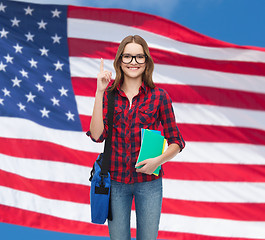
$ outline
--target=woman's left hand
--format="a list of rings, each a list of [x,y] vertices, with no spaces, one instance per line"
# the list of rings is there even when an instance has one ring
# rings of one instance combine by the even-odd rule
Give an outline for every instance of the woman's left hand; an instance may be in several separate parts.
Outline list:
[[[159,157],[155,157],[157,158],[153,158],[147,159],[141,162],[136,164],[135,167],[143,166],[141,168],[137,169],[136,168],[136,172],[140,173],[144,173],[150,175],[155,171],[160,164],[160,160]]]

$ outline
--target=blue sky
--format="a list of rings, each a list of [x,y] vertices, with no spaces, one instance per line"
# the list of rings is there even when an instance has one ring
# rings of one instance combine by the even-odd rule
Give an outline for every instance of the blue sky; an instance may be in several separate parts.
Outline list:
[[[161,16],[171,20],[200,33],[224,41],[240,45],[265,47],[265,1],[261,0],[136,0],[132,1],[120,0],[34,0],[28,1],[24,0],[25,2],[46,3],[58,3],[85,6],[115,8],[121,8],[135,11],[139,11]],[[28,228],[0,223],[0,229],[1,239],[5,239],[12,240],[16,239],[23,240],[40,240],[44,239],[59,240],[104,240],[109,238],[97,238],[52,232]]]

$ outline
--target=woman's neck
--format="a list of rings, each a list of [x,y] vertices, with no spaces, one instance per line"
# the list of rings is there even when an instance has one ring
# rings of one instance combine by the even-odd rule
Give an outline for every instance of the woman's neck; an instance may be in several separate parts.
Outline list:
[[[126,93],[138,93],[139,89],[142,84],[142,79],[138,78],[140,79],[135,79],[125,78],[122,85],[122,90]]]

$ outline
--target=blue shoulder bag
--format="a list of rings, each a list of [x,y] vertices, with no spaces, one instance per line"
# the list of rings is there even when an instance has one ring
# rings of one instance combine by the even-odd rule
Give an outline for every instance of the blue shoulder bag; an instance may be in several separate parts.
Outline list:
[[[111,208],[110,205],[111,201],[110,196],[110,192],[111,184],[110,175],[108,171],[109,169],[109,164],[111,153],[112,130],[113,126],[114,101],[115,94],[115,90],[108,92],[108,110],[107,114],[108,124],[108,135],[105,141],[104,152],[98,155],[97,159],[94,164],[90,174],[91,187],[90,192],[91,217],[92,223],[100,224],[104,224],[107,219],[112,220]]]

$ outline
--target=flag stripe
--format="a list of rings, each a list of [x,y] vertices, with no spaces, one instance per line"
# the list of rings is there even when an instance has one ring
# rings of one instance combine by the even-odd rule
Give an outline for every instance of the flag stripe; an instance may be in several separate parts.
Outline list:
[[[238,162],[228,164],[208,163],[195,163],[179,162],[183,159],[176,158],[176,160],[173,160],[164,166],[165,177],[173,179],[192,180],[226,181],[237,181],[260,182],[264,182],[264,165],[253,165],[253,162],[251,160],[247,163],[241,160],[241,165],[235,165],[235,163],[238,164]],[[32,159],[47,159],[50,161],[65,162],[65,158],[68,159],[68,163],[76,164],[82,166],[87,166],[91,168],[96,157],[98,153],[87,152],[87,156],[83,158],[84,162],[76,162],[76,159],[79,153],[78,151],[68,151],[67,155],[71,155],[74,157],[67,158],[64,155],[61,160],[61,156],[54,156],[53,152],[56,151],[56,148],[53,149],[52,143],[48,146],[51,148],[51,152],[44,157],[41,152],[35,151],[36,148],[37,150],[40,146],[44,146],[42,142],[35,141],[29,141],[31,145],[30,150],[26,151],[25,150],[26,154],[21,154],[16,155],[16,157]],[[22,140],[20,144],[18,140],[14,140],[12,144],[9,144],[12,150],[12,146],[18,147],[23,150],[22,142],[26,142],[28,146],[28,141]],[[10,148],[2,148],[7,150],[5,151],[1,150],[1,153],[4,154],[11,155]],[[5,144],[5,140],[1,142]],[[175,169],[179,169],[176,173]],[[1,155],[3,160],[4,156]],[[190,174],[192,171],[192,175]]]
[[[96,159],[98,153],[86,152],[68,148],[61,145],[55,144],[50,142],[42,141],[28,139],[24,139],[2,138],[0,136],[0,144],[1,146],[0,153],[7,155],[16,157],[37,159],[44,160],[62,162],[70,163],[79,165],[84,166],[88,166],[92,164],[94,159]],[[41,151],[38,149],[46,149],[46,151]],[[20,151],[14,151],[19,147]],[[59,152],[62,154],[55,154]]]
[[[264,237],[265,233],[261,230],[263,223],[255,221],[239,221],[222,219],[206,218],[196,218],[187,216],[172,214],[162,214],[160,224],[165,231],[180,232],[189,230],[188,232],[199,234],[227,237],[235,233],[238,237],[259,238]],[[89,205],[68,202],[55,200],[47,199],[28,193],[11,189],[4,187],[0,187],[0,191],[4,193],[5,197],[1,199],[0,204],[5,205],[7,204],[14,207],[50,215],[66,219],[71,219],[79,221],[88,221],[85,219],[90,218],[89,214],[90,210]],[[46,205],[45,209],[40,208],[39,205],[35,205],[33,204],[26,207],[25,202],[31,203],[35,201]],[[70,210],[73,208],[76,209],[80,208],[84,212],[89,213],[81,215],[73,211],[65,211],[66,208]],[[132,211],[132,218],[135,219],[135,211]],[[131,222],[134,229],[135,227],[135,220]],[[239,226],[244,226],[244,230],[239,230]],[[13,199],[12,195],[15,194],[17,199]],[[178,226],[173,225],[175,222],[179,222]],[[53,208],[49,208],[52,204]]]
[[[212,202],[208,202],[190,201],[174,199],[164,198],[163,200],[162,209],[164,213],[171,213],[190,216],[196,217],[213,218],[217,218],[234,220],[253,221],[265,221],[263,212],[265,208],[265,203],[228,203]]]
[[[163,198],[162,213],[177,214],[198,217],[207,217],[249,221],[265,221],[262,211],[265,209],[265,204],[256,203],[235,203],[233,204],[229,203],[203,202],[187,201]],[[89,204],[90,202],[89,195],[90,187],[81,185],[38,180],[30,179],[3,171],[0,170],[0,185],[6,187],[26,192],[35,194],[42,197],[57,200],[69,201],[71,202]],[[236,214],[238,211],[242,213],[240,215]],[[226,209],[226,211],[222,211],[222,209]],[[134,205],[132,210],[135,210]],[[174,207],[178,205],[178,208]]]
[[[224,106],[237,108],[257,110],[265,110],[265,94],[248,92],[244,91],[240,91],[224,89],[209,87],[197,86],[177,85],[158,83],[155,85],[162,88],[168,92],[173,102],[191,103]],[[96,78],[83,78],[73,77],[72,79],[73,87],[75,94],[81,96],[89,96],[93,97],[95,93],[96,89]],[[226,98],[222,97],[226,95]],[[239,98],[242,101],[238,101]]]
[[[169,39],[179,43],[192,43],[190,44],[183,44],[184,46],[193,47],[193,45],[199,45],[200,49],[205,49],[209,51],[215,50],[213,55],[218,56],[218,52],[221,53],[221,51],[217,51],[222,47],[229,48],[238,48],[233,50],[234,55],[244,52],[240,49],[248,50],[245,54],[250,57],[252,52],[255,53],[255,58],[257,54],[263,55],[264,48],[258,48],[252,47],[262,52],[258,52],[251,50],[251,47],[244,47],[214,39],[190,30],[184,27],[165,19],[159,17],[137,12],[137,20],[135,17],[134,13],[130,11],[114,9],[108,9],[108,14],[104,15],[104,9],[78,9],[75,7],[70,7],[68,13],[69,13],[68,18],[70,28],[74,33],[81,34],[90,34],[85,31],[76,31],[71,27],[71,21],[77,21],[72,26],[76,25],[80,26],[82,22],[92,21],[95,29],[99,26],[95,24],[101,24],[103,30],[108,29],[101,35],[101,39],[104,39],[104,33],[109,33],[109,40],[113,42],[122,40],[121,33],[127,34],[128,30],[136,29],[135,31],[151,33],[156,38],[162,38],[165,42]],[[98,32],[94,30],[93,34],[82,38],[95,39],[95,36],[98,36]],[[108,28],[111,26],[118,28],[118,25],[120,31]],[[69,32],[69,37],[73,37],[73,33]],[[147,42],[152,42],[149,38]],[[201,46],[206,46],[209,48],[204,48]],[[222,54],[228,58],[227,54]],[[160,27],[153,27],[155,26],[162,26]]]
[[[171,198],[175,198],[184,200],[205,201],[210,202],[214,201],[221,202],[254,202],[261,203],[265,194],[262,188],[265,186],[263,182],[220,182],[212,181],[206,182],[202,180],[200,181],[186,180],[172,179],[164,178],[164,197]],[[91,168],[79,166],[73,166],[69,164],[50,161],[37,160],[18,158],[10,157],[1,155],[2,161],[1,170],[32,179],[56,182],[86,185],[90,185],[88,179]],[[51,168],[49,175],[45,175],[44,171]],[[212,192],[212,188],[217,191]],[[174,191],[169,190],[173,187]],[[221,191],[223,195],[219,195]],[[254,194],[247,195],[252,192]],[[255,197],[259,196],[259,198]]]
[[[219,142],[240,143],[257,144],[261,145],[265,145],[265,131],[256,129],[239,127],[223,126],[215,126],[199,124],[185,124],[181,123],[183,124],[178,124],[179,129],[182,131],[183,135],[187,141],[212,142]],[[91,119],[91,116],[80,115],[80,117],[84,131],[88,130]]]
[[[74,149],[82,151],[102,152],[103,148],[102,145],[94,143],[88,138],[84,132],[74,131],[63,131],[42,126],[39,125],[31,121],[24,119],[14,118],[0,117],[0,125],[6,126],[6,128],[2,128],[1,132],[1,136],[5,138],[30,139],[42,141],[46,141],[50,143],[54,143],[62,146],[67,147],[70,149]],[[22,131],[20,124],[27,130],[26,132]],[[10,128],[13,131],[9,131]],[[45,134],[42,133],[45,132]]]
[[[202,158],[203,154],[202,148],[203,149],[208,147],[210,143],[196,142],[188,142],[187,147],[189,150],[171,160],[171,162],[190,162],[201,163],[244,164],[248,164],[252,165],[254,164],[265,165],[263,158],[265,152],[265,147],[256,145],[240,144],[211,143],[211,148],[208,153],[208,157]],[[0,145],[4,147],[0,149],[1,154],[22,158],[40,159],[49,161],[66,162],[79,165],[92,167],[94,160],[100,152],[85,152],[85,153],[75,150],[64,148],[68,155],[60,154],[56,155],[54,154],[58,149],[56,144],[49,143],[45,143],[42,141],[18,139],[20,140],[8,139],[7,142],[9,143],[7,147],[5,138],[0,138]],[[46,145],[44,144],[48,144],[49,148],[45,152],[36,150]],[[19,152],[13,152],[9,150],[14,148],[18,148],[22,150]],[[78,156],[82,157],[80,161],[77,161]],[[220,156],[221,160],[217,158],[212,156]],[[229,153],[225,153],[225,150],[229,150]],[[29,143],[31,147],[28,147]]]
[[[218,106],[198,104],[180,103],[174,103],[172,104],[176,117],[178,123],[195,124],[226,126],[234,127],[235,126],[249,128],[253,128],[263,130],[265,130],[265,121],[264,123],[265,116],[265,112],[263,111],[252,110],[233,108]],[[92,108],[87,109],[88,104],[94,104],[94,98],[81,96],[76,96],[78,110],[80,114],[85,115],[92,115]],[[250,115],[256,121],[247,121]]]
[[[30,226],[47,230],[63,232],[67,233],[84,234],[89,235],[104,236],[108,236],[108,230],[106,225],[99,225],[86,222],[76,221],[65,219],[50,215],[24,209],[13,207],[7,206],[0,203],[0,217],[1,221],[8,223],[20,225],[25,226]],[[32,219],[38,219],[38,221],[32,221]],[[9,214],[5,214],[8,212]]]
[[[245,165],[226,164],[208,163],[195,163],[177,162],[169,161],[163,168],[167,178],[174,179],[190,180],[209,181],[227,181],[258,182],[265,182],[265,165],[249,165],[243,164]]]
[[[228,89],[239,90],[249,92],[265,93],[265,89],[263,87],[265,81],[265,77],[250,75],[252,76],[241,74],[236,74],[221,72],[223,73],[218,73],[214,71],[181,67],[166,65],[159,64],[155,64],[155,67],[153,77],[155,83],[161,83],[189,85],[215,87]],[[70,64],[71,76],[74,77],[95,78],[98,73],[98,67],[100,63],[100,59],[80,57],[70,57]],[[115,78],[113,64],[113,60],[104,60],[104,68],[109,71],[113,72],[113,78]]]
[[[17,174],[13,174],[6,171],[0,170],[0,185],[6,187],[26,192],[35,194],[42,197],[46,198],[73,202],[86,204],[90,203],[89,199],[89,195],[90,187],[84,185],[67,183],[59,182],[46,181],[28,178],[26,178]],[[87,180],[88,182],[88,177]]]
[[[82,234],[102,236],[108,236],[108,231],[107,226],[88,223],[82,222],[77,222],[64,219],[48,215],[36,213],[34,212],[16,208],[9,207],[4,205],[0,205],[0,218],[5,222],[9,223],[22,225],[26,226],[31,223],[33,227],[51,230],[52,231],[68,232],[69,233]],[[177,239],[182,238],[186,239],[209,240],[231,240],[231,237],[222,237],[194,234],[182,232],[175,232],[159,231],[159,238],[164,239]],[[40,220],[32,223],[28,220],[37,218]],[[240,238],[234,238],[233,236],[233,240],[246,240],[246,237]],[[135,229],[131,229],[132,237],[135,237]],[[10,212],[10,215],[6,215],[5,212]],[[253,240],[258,240],[258,238],[250,238]],[[17,215],[17,217],[13,218],[14,215]]]
[[[188,67],[216,71],[232,73],[244,74],[261,76],[265,76],[265,63],[259,63],[243,62],[235,61],[231,65],[231,61],[206,59],[195,57],[185,55],[168,51],[158,49],[150,48],[150,52],[153,59],[155,63],[170,65],[175,66]],[[69,38],[69,43],[71,46],[69,53],[71,57],[81,57],[102,58],[114,60],[118,47],[119,43],[101,42],[90,40],[85,40],[75,39]],[[87,48],[82,47],[87,45]]]

